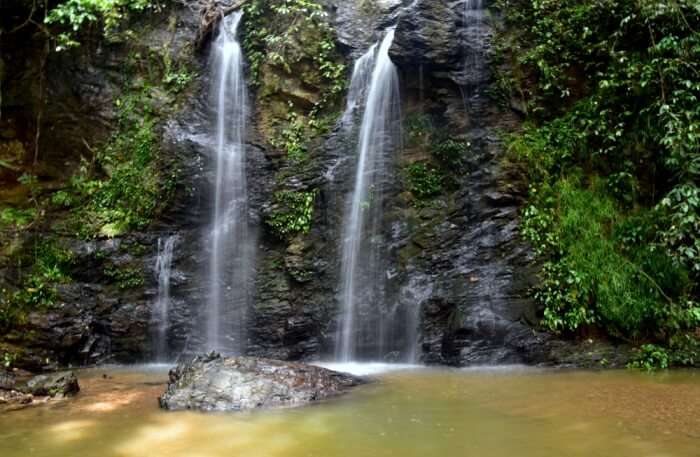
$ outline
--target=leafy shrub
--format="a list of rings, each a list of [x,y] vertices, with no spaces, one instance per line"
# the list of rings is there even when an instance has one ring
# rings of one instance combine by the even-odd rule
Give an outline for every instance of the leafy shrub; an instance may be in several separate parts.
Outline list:
[[[23,209],[13,208],[5,208],[0,213],[0,223],[14,226],[18,228],[22,228],[28,225],[35,220],[37,213],[36,208],[27,208]]]
[[[683,303],[691,285],[687,272],[675,263],[661,250],[637,242],[645,236],[626,233],[626,219],[613,200],[605,195],[603,182],[596,178],[587,186],[575,178],[560,179],[552,188],[541,191],[525,212],[523,232],[535,246],[540,254],[545,254],[550,260],[546,262],[542,273],[543,281],[535,296],[545,307],[544,324],[553,331],[575,331],[586,325],[597,324],[616,337],[635,339],[654,337],[659,330],[667,327],[670,314],[684,309]],[[686,319],[677,330],[692,328],[693,322]]]
[[[277,236],[283,239],[298,233],[309,233],[313,219],[314,205],[316,191],[279,191],[274,194],[274,206],[272,211],[268,215],[265,222],[269,225]]]
[[[158,164],[158,139],[155,132],[155,121],[146,93],[139,92],[128,94],[116,102],[119,109],[119,121],[117,129],[108,142],[97,154],[97,163],[106,176],[102,177],[91,172],[87,163],[83,163],[79,171],[70,179],[71,189],[58,192],[51,197],[54,204],[74,207],[72,214],[81,236],[88,238],[100,235],[110,237],[117,236],[130,230],[142,228],[150,223],[165,195],[171,190],[172,183],[164,180]]]
[[[406,167],[406,175],[408,183],[408,188],[415,198],[420,202],[431,198],[443,192],[443,181],[444,177],[441,171],[423,162],[417,162]]]
[[[336,45],[336,36],[328,15],[321,2],[310,0],[282,0],[275,2],[263,0],[251,0],[244,5],[245,17],[243,37],[243,45],[249,64],[251,84],[261,86],[262,94],[267,89],[262,81],[264,68],[276,78],[285,75],[299,79],[302,85],[317,88],[318,100],[310,106],[288,102],[286,114],[274,111],[270,123],[274,131],[270,136],[272,145],[285,151],[289,160],[296,163],[303,162],[308,156],[309,145],[313,139],[329,131],[338,115],[334,109],[346,87],[346,65]]]
[[[531,198],[523,217],[522,231],[545,261],[544,282],[537,296],[546,305],[545,324],[556,331],[577,329],[593,323],[617,337],[647,344],[642,351],[640,367],[697,363],[692,347],[697,344],[698,279],[700,275],[700,195],[697,185],[700,174],[700,81],[695,63],[700,60],[700,12],[695,1],[658,2],[649,0],[554,1],[498,0],[513,33],[503,41],[513,70],[506,78],[517,87],[523,87],[529,119],[522,133],[508,141],[510,153],[525,164],[531,180]]]
[[[141,286],[145,283],[144,274],[141,268],[127,265],[125,266],[109,265],[104,270],[104,274],[109,278],[121,289],[133,289]]]
[[[72,253],[60,247],[56,241],[51,239],[45,239],[36,242],[32,251],[33,265],[17,290],[11,291],[4,289],[0,292],[0,329],[6,330],[24,320],[24,316],[28,311],[48,309],[54,305],[58,297],[56,286],[62,283],[71,282],[70,272],[75,258]]]
[[[669,367],[671,358],[668,352],[665,348],[652,344],[646,344],[641,346],[639,353],[630,361],[629,366],[635,368],[641,368],[650,371],[654,370],[658,368],[662,369],[666,369]]]
[[[659,206],[661,216],[669,222],[660,234],[664,245],[675,258],[690,269],[696,274],[700,274],[700,189],[691,181],[674,188],[662,201]]]
[[[403,120],[403,126],[408,145],[414,145],[428,139],[436,130],[431,116],[427,114],[419,112],[413,112],[406,115]]]
[[[433,156],[443,167],[455,171],[459,171],[464,164],[465,154],[469,151],[471,144],[467,142],[462,141],[452,138],[446,138],[431,145],[431,152]]]
[[[48,25],[57,24],[63,27],[63,31],[58,35],[56,51],[60,51],[74,47],[79,46],[78,37],[79,32],[89,24],[103,21],[105,37],[112,37],[126,15],[132,12],[140,12],[156,3],[149,0],[65,0],[50,11],[45,20]]]

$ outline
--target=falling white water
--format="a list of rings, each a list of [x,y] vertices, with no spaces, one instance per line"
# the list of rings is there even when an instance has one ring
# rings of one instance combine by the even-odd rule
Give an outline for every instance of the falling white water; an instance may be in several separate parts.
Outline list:
[[[165,241],[161,238],[158,239],[158,252],[156,261],[155,272],[158,283],[158,293],[156,302],[153,311],[153,316],[157,323],[157,331],[155,345],[155,353],[156,361],[162,362],[167,360],[168,355],[167,334],[169,318],[170,302],[170,287],[173,252],[177,237],[173,235],[166,238]]]
[[[216,177],[213,219],[210,235],[210,246],[209,295],[206,320],[206,349],[237,354],[243,350],[245,338],[245,318],[249,300],[249,281],[252,268],[252,242],[248,228],[248,200],[245,167],[245,143],[247,104],[247,93],[244,72],[244,58],[237,34],[243,13],[237,12],[224,18],[219,24],[217,37],[214,43],[213,58],[215,76],[213,89],[216,124]]]
[[[366,92],[370,85],[372,73],[376,58],[378,43],[376,43],[370,47],[368,51],[364,54],[355,62],[352,75],[351,82],[348,92],[346,108],[341,121],[343,127],[347,129],[355,125],[354,118],[355,114],[365,98]]]
[[[383,293],[386,272],[382,264],[381,242],[383,202],[382,193],[396,143],[395,136],[400,115],[398,110],[399,96],[397,71],[389,56],[389,50],[393,42],[394,29],[390,29],[379,46],[373,46],[355,65],[346,115],[350,119],[364,97],[365,103],[358,143],[358,157],[353,194],[345,215],[342,254],[340,297],[342,313],[337,336],[336,359],[345,362],[355,360],[359,346],[370,346],[381,347],[382,322],[380,312],[376,312],[367,319],[360,319],[360,306],[379,307],[383,299]]]
[[[484,42],[486,38],[483,29],[485,12],[484,5],[484,0],[465,0],[464,15],[464,25],[470,47],[467,51],[465,63],[465,72],[467,76],[467,86],[468,110],[473,112],[474,104],[480,97],[479,88],[482,84],[485,73],[485,58],[484,51],[486,46]]]

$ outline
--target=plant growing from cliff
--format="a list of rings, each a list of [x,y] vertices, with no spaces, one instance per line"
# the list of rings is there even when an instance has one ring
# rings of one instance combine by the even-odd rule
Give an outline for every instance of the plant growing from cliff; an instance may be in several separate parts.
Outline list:
[[[465,156],[470,149],[471,145],[469,142],[463,141],[451,137],[449,138],[445,138],[431,144],[431,153],[440,164],[443,167],[449,170],[458,171],[464,166]]]
[[[22,209],[18,208],[4,208],[0,213],[0,225],[5,226],[11,226],[20,230],[27,228],[37,217],[37,209],[33,207],[31,208],[26,208]]]
[[[272,146],[285,150],[287,155],[287,158],[294,162],[303,162],[307,157],[308,150],[306,144],[306,137],[305,133],[307,129],[306,123],[302,121],[298,114],[293,110],[294,105],[289,101],[289,110],[287,116],[287,121],[285,126],[281,130],[278,137],[271,140]]]
[[[287,113],[283,115],[276,114],[271,121],[276,132],[271,140],[275,147],[285,150],[291,160],[296,162],[305,159],[311,139],[327,132],[335,119],[328,121],[328,114],[333,112],[333,107],[338,101],[346,86],[345,64],[336,46],[334,32],[322,4],[312,0],[282,0],[270,1],[255,0],[245,3],[245,30],[243,43],[250,66],[250,79],[254,85],[262,86],[263,68],[267,74],[281,74],[297,78],[306,86],[318,88],[318,97],[309,108],[288,101]]]
[[[442,193],[443,189],[444,176],[442,172],[429,164],[422,162],[418,162],[408,166],[405,170],[406,177],[408,184],[408,189],[416,199],[417,204],[421,204],[425,201]]]
[[[700,307],[689,298],[693,286],[686,270],[671,259],[664,250],[648,243],[647,238],[654,235],[649,214],[642,212],[635,216],[625,215],[613,199],[606,195],[604,182],[599,177],[585,186],[579,179],[570,177],[556,182],[553,187],[531,188],[531,202],[524,211],[522,231],[540,255],[547,259],[541,272],[542,280],[536,291],[535,298],[545,306],[543,324],[556,333],[580,331],[591,325],[597,325],[616,337],[633,341],[662,337],[669,344],[674,338],[687,332],[692,333],[700,321]]]
[[[132,228],[140,228],[148,224],[155,212],[160,192],[159,185],[158,172],[154,165],[158,145],[154,130],[154,122],[147,109],[141,118],[131,119],[136,103],[143,103],[141,96],[117,101],[122,107],[119,130],[98,156],[99,163],[108,174],[109,179],[101,183],[98,190],[91,197],[91,207],[102,222],[102,233],[108,235],[110,230],[116,234]]]
[[[104,272],[105,276],[111,279],[118,288],[123,290],[136,288],[144,285],[145,281],[143,272],[141,268],[135,266],[125,265],[121,266],[117,265],[109,265],[105,267]]]
[[[435,133],[436,128],[430,115],[420,112],[413,112],[406,115],[403,120],[403,128],[405,133],[407,146],[413,146],[426,142]]]
[[[320,3],[312,0],[275,0],[271,1],[253,0],[245,4],[244,9],[246,16],[246,31],[243,44],[250,63],[251,80],[255,83],[259,83],[260,69],[263,64],[267,63],[279,66],[291,74],[293,65],[305,59],[311,59],[315,64],[319,76],[330,83],[329,90],[330,94],[339,94],[344,88],[344,77],[345,65],[338,60],[333,29],[328,20],[328,16]],[[313,38],[312,42],[303,38]]]
[[[53,203],[74,208],[74,225],[79,225],[79,234],[83,237],[105,236],[110,237],[119,235],[130,230],[142,228],[148,224],[156,212],[164,194],[167,195],[171,188],[165,185],[158,161],[158,139],[155,133],[156,118],[145,91],[126,94],[115,101],[118,111],[118,124],[115,132],[104,147],[96,152],[96,162],[102,174],[93,172],[93,166],[85,162],[71,180],[71,188],[53,196]]]
[[[283,240],[298,233],[308,233],[311,228],[314,211],[314,204],[316,195],[316,191],[279,191],[274,194],[274,204],[273,209],[268,215],[265,221],[268,226],[270,226],[275,234]]]
[[[11,291],[4,288],[0,294],[0,327],[5,329],[22,322],[27,312],[35,310],[44,310],[53,306],[58,297],[57,285],[71,282],[70,270],[73,266],[74,258],[73,254],[59,245],[57,241],[49,238],[35,242],[31,251],[18,260],[32,265],[26,274],[21,280],[18,289]]]
[[[10,369],[14,364],[17,358],[17,354],[8,352],[4,352],[2,358],[2,366],[6,369]]]
[[[102,22],[103,34],[108,38],[114,38],[115,34],[123,20],[131,13],[139,13],[148,8],[159,8],[158,2],[150,0],[66,0],[51,10],[44,20],[47,25],[58,25],[63,29],[56,37],[56,50],[60,51],[79,46],[79,33],[90,25]]]

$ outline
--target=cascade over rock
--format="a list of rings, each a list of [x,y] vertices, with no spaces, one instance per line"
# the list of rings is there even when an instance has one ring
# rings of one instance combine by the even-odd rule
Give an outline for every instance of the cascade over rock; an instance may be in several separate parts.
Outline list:
[[[242,49],[237,37],[243,13],[236,12],[220,20],[216,39],[213,44],[213,64],[216,77],[213,87],[216,118],[216,177],[214,197],[213,222],[208,234],[210,249],[210,264],[207,271],[209,285],[206,321],[206,349],[240,353],[245,350],[246,318],[251,298],[249,287],[254,264],[254,240],[248,222],[248,188],[245,169],[246,146],[244,142],[246,133],[248,100],[244,70],[244,59]]]
[[[156,276],[158,283],[158,290],[157,299],[153,308],[153,317],[155,321],[156,332],[155,333],[155,359],[158,361],[167,361],[169,357],[168,352],[168,344],[167,340],[168,334],[170,303],[170,284],[172,276],[172,261],[173,253],[177,239],[177,236],[170,236],[164,239],[158,238],[158,251],[155,269]]]
[[[357,142],[348,140],[347,123],[340,121],[329,133],[310,144],[308,163],[289,172],[286,182],[292,190],[316,189],[310,230],[282,243],[263,224],[273,206],[282,152],[269,141],[268,130],[270,92],[283,100],[282,84],[260,88],[239,99],[249,101],[247,127],[217,148],[216,109],[212,109],[213,87],[217,87],[216,36],[198,55],[191,52],[199,32],[199,17],[188,2],[175,2],[163,11],[137,18],[141,56],[169,50],[174,68],[187,65],[194,79],[175,99],[154,88],[150,94],[163,113],[155,128],[163,166],[177,176],[171,200],[150,225],[112,239],[83,240],[64,232],[57,237],[73,255],[72,282],[59,286],[56,307],[30,312],[20,328],[0,337],[0,350],[15,353],[20,366],[36,370],[68,364],[154,360],[161,351],[152,336],[164,341],[168,358],[197,353],[206,346],[219,346],[223,351],[288,360],[332,358],[343,337],[342,252],[348,198],[357,183]],[[541,313],[528,297],[537,270],[531,249],[522,242],[517,229],[520,208],[527,188],[520,173],[503,165],[504,151],[497,132],[518,128],[517,114],[502,110],[486,95],[493,81],[490,66],[497,13],[464,13],[480,1],[388,0],[367,11],[351,1],[323,0],[348,66],[395,27],[388,55],[398,72],[405,145],[395,156],[393,182],[384,189],[382,218],[374,242],[382,254],[383,299],[380,308],[362,308],[366,322],[377,316],[401,316],[388,327],[386,338],[362,340],[362,351],[376,359],[462,365],[474,363],[588,363],[570,358],[571,347],[535,330]],[[71,54],[51,54],[43,130],[53,132],[41,139],[51,169],[70,175],[79,165],[81,157],[105,142],[116,119],[114,99],[123,89],[122,69],[132,50],[118,43],[93,43]],[[28,125],[35,116],[33,100],[27,99],[41,44],[22,33],[11,36],[13,53],[3,54],[3,112],[0,140],[13,141],[28,128],[9,129],[6,119],[17,119]],[[238,222],[250,248],[243,257],[218,246],[212,236],[220,225],[211,216],[231,209],[217,200],[217,188],[231,189],[217,165],[219,153],[233,144],[240,153],[235,157],[236,185],[245,184],[247,204],[233,207]],[[450,183],[423,203],[416,198],[408,173],[412,166],[433,162],[431,142],[445,136],[465,146],[449,173]],[[162,317],[163,278],[152,273],[159,255],[158,240],[177,235],[170,263],[167,317]],[[221,260],[255,258],[255,278],[247,274],[230,290],[235,265],[222,266],[218,274],[211,254],[223,254]],[[21,269],[4,257],[0,262],[1,283],[16,287]],[[143,272],[142,280],[124,284],[112,273],[123,268]],[[244,316],[224,312],[243,295],[247,297]],[[410,138],[415,118],[434,127]],[[31,236],[56,235],[50,226],[41,226]],[[615,349],[600,349],[607,360],[615,360]],[[271,81],[272,71],[263,67],[261,81]],[[318,88],[305,82],[304,91],[317,96]],[[286,78],[295,79],[300,71],[294,67]],[[214,284],[222,296],[212,301]],[[220,320],[211,318],[215,302]],[[208,327],[220,335],[210,340]],[[397,341],[393,346],[374,341]]]
[[[383,352],[392,350],[386,334],[397,326],[399,316],[384,312],[386,271],[390,268],[385,255],[383,239],[384,193],[391,188],[395,174],[394,160],[399,148],[400,117],[398,77],[396,70],[388,55],[389,49],[393,42],[394,32],[392,27],[378,46],[374,45],[356,63],[350,86],[351,90],[345,117],[352,117],[354,111],[361,106],[363,111],[357,141],[358,149],[354,189],[348,199],[343,225],[340,301],[342,314],[336,347],[336,359],[347,362],[359,356],[380,358],[384,356]],[[363,346],[370,346],[370,351],[358,355]]]

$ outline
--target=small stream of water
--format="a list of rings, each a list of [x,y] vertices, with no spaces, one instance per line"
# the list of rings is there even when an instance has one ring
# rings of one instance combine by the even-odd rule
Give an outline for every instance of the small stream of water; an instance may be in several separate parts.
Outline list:
[[[169,326],[170,296],[170,286],[172,271],[172,265],[173,253],[177,237],[173,235],[164,239],[158,238],[158,251],[155,269],[158,286],[158,293],[156,302],[153,308],[154,319],[156,320],[157,324],[155,343],[155,361],[168,361],[169,355],[167,340],[167,333]]]

